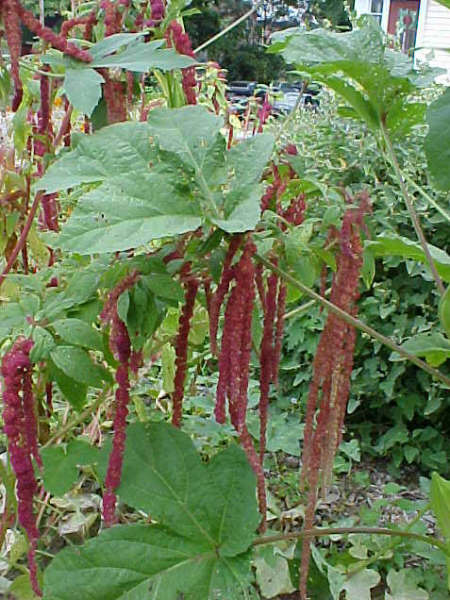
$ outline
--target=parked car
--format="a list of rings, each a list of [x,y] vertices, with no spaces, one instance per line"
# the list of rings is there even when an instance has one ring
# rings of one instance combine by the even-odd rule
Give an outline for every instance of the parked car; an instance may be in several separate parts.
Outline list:
[[[245,96],[249,97],[254,95],[255,89],[256,91],[257,82],[251,81],[234,81],[229,84],[227,88],[227,93],[230,95],[241,96]]]

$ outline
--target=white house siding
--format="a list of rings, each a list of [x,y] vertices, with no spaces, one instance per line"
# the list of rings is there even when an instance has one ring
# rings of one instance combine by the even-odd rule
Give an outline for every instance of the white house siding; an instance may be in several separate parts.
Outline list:
[[[418,28],[416,42],[416,47],[420,49],[414,54],[417,61],[427,61],[433,66],[440,67],[446,69],[447,74],[438,78],[440,82],[450,85],[450,51],[444,51],[445,47],[450,50],[450,10],[437,2],[433,0],[421,0],[420,4]],[[355,10],[358,15],[370,13],[371,0],[355,0]],[[382,25],[384,30],[387,30],[388,19],[390,4],[390,0],[384,0],[383,5]],[[431,51],[434,56],[432,59],[427,58]]]
[[[447,75],[438,79],[442,82],[450,84],[450,10],[437,2],[433,0],[422,0],[420,9],[419,20],[419,25],[416,43],[416,47],[421,48],[416,53],[417,60],[425,60],[427,55],[432,50],[434,54],[434,58],[430,61],[431,65],[440,67],[446,69]],[[447,47],[448,51],[443,50]]]

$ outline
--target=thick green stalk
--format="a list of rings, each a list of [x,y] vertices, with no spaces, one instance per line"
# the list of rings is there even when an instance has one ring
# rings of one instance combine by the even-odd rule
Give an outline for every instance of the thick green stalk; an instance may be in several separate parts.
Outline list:
[[[330,311],[333,312],[343,320],[358,329],[362,331],[397,353],[445,384],[450,387],[450,378],[417,357],[403,349],[390,339],[381,334],[377,331],[324,298],[319,294],[313,290],[297,280],[288,273],[277,266],[259,254],[255,254],[255,258],[269,269],[277,274],[283,279],[315,300]]]
[[[407,189],[389,134],[383,123],[381,127],[387,150],[387,157],[392,165],[402,192],[403,197],[412,221],[417,236],[426,258],[428,264],[440,294],[444,296],[445,288],[439,275],[429,250],[427,241],[423,232],[419,219],[412,202]]]

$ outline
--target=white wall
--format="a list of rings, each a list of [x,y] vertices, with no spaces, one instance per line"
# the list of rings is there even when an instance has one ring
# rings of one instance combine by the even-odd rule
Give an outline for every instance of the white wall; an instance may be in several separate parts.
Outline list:
[[[446,52],[444,48],[450,49],[450,10],[433,0],[420,0],[419,18],[416,45],[419,49],[415,54],[416,61],[427,61],[433,66],[441,67],[447,70],[447,75],[442,76],[437,80],[450,86],[450,52]],[[371,0],[355,0],[355,10],[357,15],[368,14],[370,11]],[[383,0],[382,28],[386,31],[389,17],[390,0]],[[432,50],[435,57],[431,60],[427,57]]]
[[[440,67],[447,70],[447,76],[439,77],[439,82],[450,84],[450,10],[437,2],[433,0],[422,0],[420,9],[418,30],[416,42],[416,47],[421,48],[416,53],[416,60],[424,60],[432,49],[434,53],[434,59],[430,61],[431,65]],[[444,48],[448,48],[449,52],[445,52]]]

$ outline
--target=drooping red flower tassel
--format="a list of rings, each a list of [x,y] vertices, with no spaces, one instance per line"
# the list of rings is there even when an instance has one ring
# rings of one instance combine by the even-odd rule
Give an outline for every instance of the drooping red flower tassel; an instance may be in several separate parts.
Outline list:
[[[186,376],[187,364],[188,338],[194,309],[195,301],[199,285],[199,281],[190,274],[190,269],[184,274],[185,284],[185,301],[179,318],[178,331],[175,347],[175,351],[176,357],[175,362],[176,368],[174,381],[173,408],[172,424],[176,427],[180,427],[182,415],[182,403],[184,395],[184,384]]]
[[[124,86],[122,82],[111,78],[106,69],[102,69],[101,73],[104,78],[105,82],[103,85],[103,94],[107,108],[107,116],[109,124],[126,121],[127,115],[126,96]]]
[[[314,361],[314,371],[308,397],[303,446],[303,464],[301,478],[301,486],[308,485],[308,500],[303,529],[308,530],[313,526],[315,508],[320,486],[324,491],[331,481],[333,463],[335,455],[342,437],[342,430],[349,393],[356,333],[353,327],[334,314],[330,312],[321,336]],[[332,283],[331,302],[353,316],[357,315],[358,286],[362,262],[362,247],[359,230],[362,225],[363,214],[370,210],[367,194],[360,194],[360,208],[346,210],[339,235],[340,249],[337,259],[337,269]],[[303,543],[300,572],[300,595],[302,600],[306,600],[307,594],[306,588],[311,547],[311,539],[305,536]],[[314,418],[318,409],[317,423],[314,428]]]
[[[217,354],[217,336],[219,315],[221,306],[225,297],[228,292],[233,275],[231,264],[236,253],[242,241],[242,237],[239,235],[234,235],[231,239],[229,245],[224,261],[221,278],[216,291],[211,298],[209,314],[210,339],[211,351],[213,354]]]
[[[10,351],[3,356],[1,371],[4,379],[3,402],[3,409],[4,431],[7,437],[10,459],[17,481],[18,516],[19,522],[26,532],[30,543],[28,558],[32,589],[36,595],[42,596],[37,579],[37,569],[35,557],[35,551],[39,534],[33,509],[33,500],[37,487],[32,460],[34,455],[39,465],[43,464],[39,456],[37,444],[37,431],[36,418],[34,414],[34,401],[32,392],[31,373],[32,367],[29,356],[33,343],[30,339],[18,339]]]
[[[109,459],[105,483],[105,492],[103,498],[103,516],[106,526],[112,526],[116,521],[115,509],[116,503],[116,496],[115,491],[120,483],[126,437],[126,419],[128,414],[129,394],[130,384],[129,380],[130,360],[132,355],[130,338],[125,324],[120,318],[117,311],[117,301],[122,293],[133,286],[137,280],[138,276],[137,272],[133,272],[121,280],[110,293],[100,316],[103,322],[110,324],[110,335],[109,342],[111,351],[119,363],[115,377],[118,385],[115,396],[115,410],[113,426],[114,431],[113,444]]]
[[[12,102],[12,111],[16,112],[21,102],[23,95],[23,87],[19,72],[19,59],[21,54],[22,34],[19,16],[17,6],[14,0],[4,0],[2,13],[5,26],[5,34],[10,54],[11,78],[14,83],[14,96]]]
[[[53,47],[65,54],[83,62],[91,62],[92,58],[88,51],[80,49],[79,47],[72,43],[67,41],[63,36],[56,34],[49,28],[41,24],[39,20],[29,11],[23,8],[19,1],[20,0],[8,0],[15,4],[17,10],[21,20],[28,28],[32,32],[41,39],[45,41]]]
[[[216,394],[215,418],[220,423],[224,423],[226,416],[226,403],[227,399],[231,423],[239,435],[240,442],[257,477],[258,499],[260,512],[262,516],[261,531],[265,529],[265,518],[267,505],[265,487],[264,472],[246,425],[246,419],[249,373],[252,341],[252,315],[256,291],[255,286],[255,268],[253,262],[253,258],[256,248],[252,240],[248,239],[245,245],[240,259],[234,267],[230,266],[232,258],[229,259],[226,289],[235,281],[226,304],[224,324],[219,359],[219,377]]]
[[[259,406],[260,428],[260,437],[259,442],[261,464],[263,462],[266,444],[266,436],[269,396],[270,384],[273,379],[273,359],[274,349],[273,345],[274,331],[274,326],[276,314],[276,305],[278,277],[274,274],[270,274],[267,283],[267,290],[265,297],[263,332],[260,351],[260,395]]]

